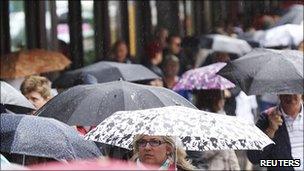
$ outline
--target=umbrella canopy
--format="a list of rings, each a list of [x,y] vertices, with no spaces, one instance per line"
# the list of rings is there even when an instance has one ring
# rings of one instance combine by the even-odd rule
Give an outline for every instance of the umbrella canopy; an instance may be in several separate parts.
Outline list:
[[[2,56],[1,57],[1,75],[0,75],[2,79],[16,78],[21,77],[48,72],[60,70],[64,69],[67,66],[72,62],[66,57],[62,54],[58,52],[50,51],[39,49],[32,49],[30,50],[24,50],[12,53]]]
[[[117,111],[131,110],[135,110],[153,108],[174,105],[180,105],[195,108],[191,103],[181,96],[169,89],[132,83],[124,81],[115,81],[107,83],[90,85],[82,85],[71,88],[64,92],[56,96],[39,109],[36,114],[42,116],[54,118],[70,125],[95,126],[107,117]]]
[[[275,25],[275,27],[278,26],[286,24],[301,24],[299,23],[303,22],[303,18],[304,6],[299,4],[298,4],[291,6],[288,12],[279,19]]]
[[[99,83],[103,83],[112,81],[123,80],[132,82],[137,81],[149,80],[159,78],[159,77],[147,68],[142,65],[138,64],[127,64],[115,62],[106,62],[103,61],[78,69],[71,71],[69,71],[63,74],[57,79],[53,82],[53,86],[56,87],[63,88],[67,88],[72,87],[75,80],[82,74],[90,74],[97,78],[98,82]]]
[[[220,62],[219,62],[207,66],[194,69],[192,69],[183,74],[181,78],[178,82],[173,88],[173,90],[177,91],[178,90],[192,90],[197,89],[195,90],[206,89],[227,89],[235,87],[235,85],[225,78],[222,77],[216,74],[218,71],[226,65],[226,63]]]
[[[163,136],[173,136],[180,137],[183,145],[186,150],[195,151],[218,150],[236,149],[239,150],[250,149],[261,150],[267,145],[274,142],[253,124],[246,123],[232,116],[216,114],[180,106],[170,106],[167,107],[133,111],[123,111],[117,112],[102,122],[94,129],[89,132],[85,137],[86,139],[113,145],[129,149],[132,149],[132,143],[134,136],[139,134]]]
[[[159,169],[151,166],[149,166],[141,167],[136,165],[134,162],[127,162],[118,160],[114,160],[102,159],[100,160],[86,160],[80,161],[82,160],[77,161],[73,161],[67,164],[65,163],[54,162],[46,164],[35,165],[30,167],[30,170],[155,170]]]
[[[229,53],[240,55],[240,56],[245,54],[252,50],[251,46],[244,40],[231,37],[225,35],[215,34],[211,34],[201,37],[201,45],[203,46],[202,48],[210,49],[214,51],[224,52]],[[211,48],[210,46],[211,44]]]
[[[96,145],[92,142],[86,141],[71,127],[53,119],[26,115],[4,114],[0,114],[1,122],[0,128],[1,140],[1,152],[5,152],[10,153],[26,155],[40,157],[52,158],[58,160],[70,160],[91,158],[95,158],[101,156],[100,152]]]
[[[18,91],[10,85],[3,81],[0,81],[1,87],[1,105],[5,106],[3,107],[15,113],[28,113],[36,109],[35,108],[19,91]]]
[[[259,42],[263,47],[267,47],[286,46],[298,46],[303,40],[303,24],[299,25],[291,24],[288,24],[284,25],[272,28],[264,32],[266,33],[261,38]]]
[[[255,49],[255,50],[236,60],[229,63],[222,69],[217,73],[231,81],[237,85],[248,95],[260,95],[265,93],[284,94],[303,94],[303,81],[304,83],[303,74],[303,52],[294,50],[283,50],[261,49]]]

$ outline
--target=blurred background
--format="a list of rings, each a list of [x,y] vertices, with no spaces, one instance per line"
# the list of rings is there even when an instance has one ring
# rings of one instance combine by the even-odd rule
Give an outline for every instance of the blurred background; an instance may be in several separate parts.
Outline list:
[[[87,1],[83,0],[63,1],[45,1],[3,0],[0,2],[1,14],[1,47],[0,51],[1,55],[20,50],[38,48],[70,52],[67,56],[71,58],[72,63],[71,68],[75,69],[104,59],[108,55],[110,48],[116,40],[123,39],[129,44],[128,48],[131,56],[138,62],[143,55],[143,46],[153,38],[153,34],[157,28],[167,28],[170,33],[179,35],[183,37],[188,36],[197,36],[210,33],[218,28],[230,26],[228,25],[241,27],[244,31],[253,26],[257,29],[263,29],[276,20],[276,16],[281,16],[292,4],[303,4],[302,0],[291,0],[285,1],[275,0],[253,1],[238,0],[198,1],[187,0],[171,1],[157,1],[153,0],[145,1],[113,1],[109,0],[101,1]]]

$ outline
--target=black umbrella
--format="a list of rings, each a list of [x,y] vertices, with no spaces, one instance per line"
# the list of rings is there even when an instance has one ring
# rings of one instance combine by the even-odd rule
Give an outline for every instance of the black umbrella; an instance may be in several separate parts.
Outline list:
[[[15,113],[28,113],[36,109],[35,108],[19,91],[18,92],[15,88],[3,81],[0,81],[1,87],[1,108],[10,110],[11,111]]]
[[[0,114],[1,122],[0,128],[1,140],[1,152],[17,154],[40,157],[50,158],[58,160],[70,160],[91,158],[95,158],[101,156],[101,153],[95,144],[92,142],[84,140],[73,128],[65,124],[60,122],[53,119],[33,116],[27,115],[5,114]]]
[[[36,115],[54,118],[70,125],[93,126],[97,125],[107,117],[117,111],[134,110],[145,109],[168,106],[178,105],[192,108],[196,108],[191,103],[181,96],[169,89],[132,83],[124,81],[116,81],[107,83],[90,85],[81,85],[69,89],[56,96],[37,111]]]
[[[242,57],[229,63],[217,73],[226,78],[236,84],[240,86],[243,91],[248,95],[253,95],[251,94],[260,95],[265,93],[282,94],[303,94],[303,81],[304,83],[303,74],[303,52],[294,50],[280,50],[264,49],[258,48],[249,53]]]
[[[68,88],[73,86],[76,79],[78,79],[81,74],[90,74],[97,78],[98,82],[98,83],[102,83],[119,80],[123,80],[132,82],[139,81],[150,80],[154,79],[159,78],[159,77],[147,68],[142,65],[138,64],[127,64],[115,62],[106,62],[102,61],[91,65],[78,69],[66,72],[53,82],[53,86],[55,87],[62,88]]]

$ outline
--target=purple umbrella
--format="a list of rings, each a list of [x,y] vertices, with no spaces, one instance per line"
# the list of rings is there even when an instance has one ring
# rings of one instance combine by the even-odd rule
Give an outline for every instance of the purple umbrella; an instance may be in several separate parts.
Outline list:
[[[197,89],[195,90],[204,89],[221,89],[221,90],[235,87],[235,85],[231,82],[225,78],[221,76],[216,74],[218,71],[226,65],[226,63],[220,62],[206,66],[190,70],[183,74],[181,78],[178,82],[174,87],[173,90],[177,91],[178,90],[192,90]]]

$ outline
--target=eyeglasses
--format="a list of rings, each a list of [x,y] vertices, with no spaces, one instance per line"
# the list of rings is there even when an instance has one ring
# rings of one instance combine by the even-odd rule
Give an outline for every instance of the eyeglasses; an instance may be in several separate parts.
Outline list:
[[[162,144],[166,143],[166,142],[158,140],[152,140],[148,141],[144,140],[140,140],[142,141],[138,141],[137,144],[138,147],[142,148],[147,147],[145,146],[149,143],[150,146],[155,147],[160,146]]]

